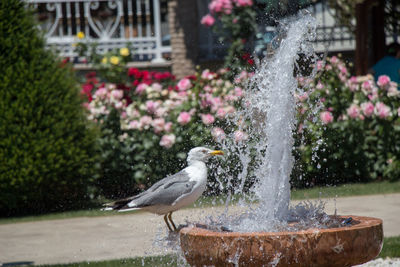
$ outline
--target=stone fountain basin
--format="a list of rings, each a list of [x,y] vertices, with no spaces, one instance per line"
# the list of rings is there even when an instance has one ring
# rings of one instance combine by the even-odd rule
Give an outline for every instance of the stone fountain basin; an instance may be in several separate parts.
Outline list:
[[[380,253],[383,243],[383,235],[382,220],[375,218],[349,215],[347,216],[335,216],[344,219],[352,216],[354,224],[345,227],[324,229],[310,229],[294,232],[254,232],[250,233],[234,232],[220,232],[194,227],[183,228],[180,232],[180,243],[186,259],[191,266],[304,266],[351,266],[364,263],[373,259]]]

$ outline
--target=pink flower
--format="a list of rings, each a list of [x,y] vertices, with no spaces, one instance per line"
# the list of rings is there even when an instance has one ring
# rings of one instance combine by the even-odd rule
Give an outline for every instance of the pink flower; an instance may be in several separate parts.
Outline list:
[[[214,90],[213,89],[211,86],[207,85],[202,89],[206,92],[209,93],[210,93]]]
[[[140,95],[145,91],[148,86],[148,85],[144,83],[140,83],[142,84],[139,84],[136,88],[135,92]]]
[[[207,69],[203,71],[201,75],[201,77],[202,79],[211,80],[214,78],[214,74]]]
[[[96,90],[95,94],[95,97],[104,98],[107,94],[107,89],[103,87],[102,88],[98,88],[100,89]]]
[[[241,7],[248,6],[252,6],[253,4],[251,0],[235,0],[237,6]]]
[[[226,138],[225,133],[223,129],[218,127],[216,127],[212,129],[211,134],[214,139],[218,141],[220,141]]]
[[[225,109],[224,108],[220,108],[217,110],[217,114],[216,114],[218,118],[223,119],[226,115],[227,113]]]
[[[134,120],[130,122],[129,121],[129,125],[128,128],[131,129],[138,129],[140,128],[140,124],[139,121],[135,120]]]
[[[353,92],[358,90],[358,83],[357,78],[356,76],[352,76],[347,82],[347,86],[349,87],[349,90]]]
[[[214,0],[209,4],[209,8],[212,13],[218,13],[222,11],[223,9],[223,2],[218,0]]]
[[[133,104],[130,104],[126,109],[127,116],[132,118],[136,118],[140,117],[140,115],[139,111],[135,108]]]
[[[154,83],[150,86],[152,87],[154,91],[159,92],[163,91],[162,90],[162,85],[159,83]]]
[[[318,60],[316,64],[317,65],[317,69],[318,71],[323,69],[324,65],[324,62],[322,60]]]
[[[334,64],[338,63],[338,58],[336,56],[332,56],[330,60],[332,64]]]
[[[148,113],[154,113],[159,106],[160,104],[156,102],[149,100],[147,101],[146,102],[146,108]]]
[[[210,14],[208,14],[204,16],[201,20],[201,24],[202,24],[209,27],[213,25],[215,22],[214,16],[213,18]]]
[[[298,95],[298,98],[300,102],[303,102],[308,99],[308,95],[306,92],[300,95]]]
[[[338,67],[341,73],[345,75],[348,73],[347,68],[345,66],[341,65],[338,66]]]
[[[356,76],[353,76],[349,79],[351,83],[358,83],[358,80]]]
[[[241,81],[245,79],[250,75],[245,71],[243,70],[240,74],[236,76],[234,81],[236,82],[234,83],[240,83],[243,82]]]
[[[390,107],[381,102],[377,102],[375,106],[375,111],[376,115],[377,115],[382,119],[390,116],[391,114]]]
[[[333,121],[333,117],[332,113],[328,111],[325,111],[320,113],[320,118],[321,120],[324,124],[328,124],[332,122]]]
[[[163,107],[158,107],[154,112],[154,114],[158,117],[164,117],[167,113],[168,112],[167,108]]]
[[[361,88],[362,86],[363,91],[368,92],[372,92],[373,88],[373,82],[370,80],[366,80],[368,81],[363,82]]]
[[[361,108],[363,112],[363,113],[366,117],[370,117],[374,112],[374,107],[373,103],[369,102],[366,102],[361,104]]]
[[[172,128],[172,124],[173,126],[172,122],[167,122],[164,126],[164,131],[167,132],[171,132]]]
[[[234,88],[235,96],[239,97],[239,98],[243,96],[243,92],[242,88],[238,87],[236,87]]]
[[[182,79],[178,82],[177,86],[180,91],[184,91],[188,89],[192,86],[191,82],[188,78],[184,78]]]
[[[234,134],[234,140],[237,142],[239,142],[247,140],[248,136],[245,132],[238,130],[239,131],[235,131]]]
[[[176,138],[174,134],[169,134],[167,135],[163,135],[159,143],[159,145],[164,147],[167,148],[171,148],[174,144],[176,140]]]
[[[368,97],[369,100],[372,101],[378,98],[378,95],[376,91],[372,92],[372,94],[369,94]]]
[[[301,122],[298,126],[297,132],[299,133],[303,133],[303,127],[304,127],[302,123]]]
[[[213,123],[214,123],[215,119],[213,115],[209,114],[201,114],[201,117],[202,121],[205,125],[209,125]]]
[[[363,113],[366,117],[370,117],[374,112],[374,108],[375,108],[373,104],[374,103],[368,102],[366,102],[361,104],[361,108]]]
[[[354,104],[352,104],[347,110],[347,114],[352,118],[354,119],[358,117],[359,117],[360,113],[360,111],[358,105]]]
[[[111,93],[111,97],[116,100],[119,100],[123,98],[123,91],[121,90],[112,90]]]
[[[213,97],[211,100],[211,108],[214,112],[215,111],[220,107],[222,106],[223,102],[221,98],[219,97]]]
[[[149,116],[146,115],[140,118],[140,124],[144,127],[142,128],[148,129],[149,129],[149,128],[152,123],[152,118]]]
[[[115,108],[117,109],[121,109],[123,106],[124,105],[123,102],[119,101],[117,101],[114,105]]]
[[[187,112],[181,112],[178,117],[177,120],[180,125],[184,125],[190,122],[191,118],[191,114]]]
[[[164,130],[165,124],[165,120],[162,118],[158,118],[153,120],[152,125],[154,129],[155,134],[156,133],[159,133]]]
[[[388,87],[387,91],[387,95],[390,97],[397,96],[400,94],[400,92],[397,87],[397,83],[393,82],[390,82],[388,86],[387,84],[386,87]]]
[[[377,85],[381,87],[382,88],[384,88],[388,86],[389,84],[390,86],[390,78],[386,75],[383,75],[379,76],[377,83]]]

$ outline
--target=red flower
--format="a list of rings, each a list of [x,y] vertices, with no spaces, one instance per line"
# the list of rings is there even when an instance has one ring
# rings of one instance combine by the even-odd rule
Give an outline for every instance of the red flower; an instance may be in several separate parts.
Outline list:
[[[87,80],[88,79],[95,78],[96,76],[96,72],[94,71],[90,71],[92,72],[88,72],[85,76]]]
[[[242,59],[246,60],[250,59],[250,54],[249,53],[245,53],[242,55]]]
[[[151,78],[150,73],[147,71],[142,71],[141,74],[141,78],[142,76],[143,80],[150,80]]]
[[[193,81],[197,79],[198,78],[194,75],[192,75],[184,77],[191,80],[193,80]]]
[[[82,95],[86,95],[88,99],[89,104],[92,100],[92,96],[91,91],[92,90],[94,86],[91,84],[85,83],[87,84],[83,84],[82,87],[81,93]]]
[[[92,85],[94,84],[86,83],[82,85],[82,92],[84,92],[86,94],[90,94],[92,89],[93,89],[94,86]]]
[[[127,106],[133,102],[131,98],[132,97],[126,96],[123,98],[126,99],[126,104]]]
[[[116,85],[116,88],[119,89],[127,91],[129,91],[131,88],[122,83],[120,83]]]
[[[60,64],[60,67],[64,67],[70,60],[70,59],[71,58],[67,57],[63,59]]]
[[[140,71],[136,68],[129,68],[128,72],[128,76],[133,76],[137,79],[140,78]]]

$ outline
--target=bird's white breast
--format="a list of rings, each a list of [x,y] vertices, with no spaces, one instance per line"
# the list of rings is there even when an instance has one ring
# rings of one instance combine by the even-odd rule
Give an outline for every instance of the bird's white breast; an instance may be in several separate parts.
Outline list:
[[[179,208],[193,204],[202,194],[206,188],[207,178],[207,168],[204,162],[196,161],[186,168],[185,169],[189,176],[191,181],[196,182],[191,192],[179,198],[173,205],[175,209],[179,209]]]

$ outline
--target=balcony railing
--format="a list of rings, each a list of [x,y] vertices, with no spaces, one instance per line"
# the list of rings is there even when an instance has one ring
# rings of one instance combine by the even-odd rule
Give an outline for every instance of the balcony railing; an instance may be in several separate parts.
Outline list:
[[[68,57],[78,57],[73,44],[78,42],[77,33],[82,31],[85,35],[85,42],[94,42],[97,46],[97,52],[102,54],[114,49],[129,46],[134,48],[135,61],[140,61],[163,62],[167,58],[171,51],[169,41],[168,26],[166,16],[166,1],[159,0],[46,0],[27,0],[28,3],[36,9],[40,26],[44,31],[48,46],[56,49],[61,56]]]

